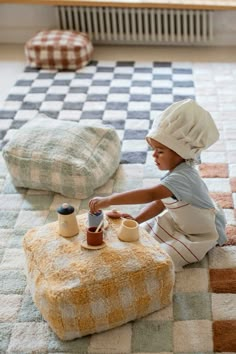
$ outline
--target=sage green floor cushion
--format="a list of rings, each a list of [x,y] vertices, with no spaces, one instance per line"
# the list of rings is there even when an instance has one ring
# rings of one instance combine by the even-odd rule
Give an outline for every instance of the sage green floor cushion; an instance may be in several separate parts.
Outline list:
[[[9,142],[5,146],[3,150],[3,156],[12,179],[15,186],[34,189],[54,191],[68,197],[84,199],[92,195],[95,189],[106,183],[116,170],[120,161],[120,154],[121,146],[119,138],[114,128],[100,125],[98,126],[83,126],[76,122],[68,121],[61,121],[39,115],[20,128]]]

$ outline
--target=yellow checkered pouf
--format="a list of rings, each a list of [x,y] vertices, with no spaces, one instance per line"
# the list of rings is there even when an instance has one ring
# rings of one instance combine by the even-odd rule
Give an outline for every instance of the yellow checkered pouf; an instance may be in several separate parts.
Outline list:
[[[87,34],[73,31],[57,30],[48,30],[39,32],[25,43],[25,53],[27,61],[30,66],[45,69],[52,69],[75,70],[82,68],[90,62],[93,52],[93,46]]]
[[[77,216],[80,231],[77,236],[70,238],[64,238],[58,235],[57,231],[58,223],[54,222],[28,231],[25,236],[23,242],[26,259],[26,264],[28,283],[34,302],[44,318],[61,340],[69,340],[113,328],[146,315],[162,308],[171,302],[174,282],[174,270],[172,260],[160,247],[158,243],[141,228],[139,241],[130,243],[120,241],[116,235],[121,221],[108,219],[108,227],[104,234],[106,246],[99,250],[88,250],[82,247],[81,243],[85,238],[87,213]]]

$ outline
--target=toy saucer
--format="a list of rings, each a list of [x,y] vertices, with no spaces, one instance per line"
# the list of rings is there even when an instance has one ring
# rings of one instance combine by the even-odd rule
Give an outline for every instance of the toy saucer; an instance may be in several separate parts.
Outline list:
[[[105,218],[104,219],[104,223],[103,228],[104,230],[108,228],[109,224],[108,220]],[[85,226],[88,227],[88,221],[86,218],[85,222]]]
[[[121,218],[122,214],[123,213],[121,213],[117,210],[114,209],[106,212],[106,216],[112,219],[117,219]]]
[[[104,248],[106,245],[105,241],[102,241],[104,242],[100,245],[96,246],[92,246],[87,244],[87,240],[83,240],[81,243],[81,246],[84,248],[91,250],[96,250]]]

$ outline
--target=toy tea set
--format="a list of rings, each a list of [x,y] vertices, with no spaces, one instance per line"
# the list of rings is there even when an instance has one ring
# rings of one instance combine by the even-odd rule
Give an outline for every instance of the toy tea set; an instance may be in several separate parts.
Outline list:
[[[97,211],[99,212],[94,213],[88,212],[87,223],[86,239],[81,244],[84,248],[91,249],[98,249],[102,248],[106,246],[104,239],[104,229],[108,226],[108,222],[106,216],[112,219],[122,219],[121,225],[118,231],[118,238],[122,241],[129,242],[133,242],[139,240],[139,224],[134,220],[126,219],[122,216],[123,214],[115,210],[107,211],[105,215],[102,210]],[[74,207],[67,203],[63,203],[57,210],[58,214],[58,232],[61,236],[66,237],[73,237],[79,233],[79,229],[74,208]]]

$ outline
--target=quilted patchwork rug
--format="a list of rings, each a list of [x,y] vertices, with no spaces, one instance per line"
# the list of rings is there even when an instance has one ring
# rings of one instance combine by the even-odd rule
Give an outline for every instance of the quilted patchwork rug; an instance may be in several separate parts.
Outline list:
[[[0,136],[1,146],[5,145],[18,129],[29,120],[34,118],[39,111],[55,119],[71,120],[85,124],[95,124],[101,121],[116,128],[122,143],[121,164],[115,176],[104,186],[98,189],[96,194],[103,195],[135,188],[154,185],[162,175],[156,168],[144,139],[156,115],[172,103],[188,97],[193,98],[210,110],[220,131],[220,140],[212,147],[202,154],[202,162],[198,168],[212,195],[221,205],[226,214],[228,242],[224,247],[215,247],[201,262],[185,268],[183,272],[177,273],[172,304],[167,307],[144,318],[108,331],[67,342],[60,341],[44,321],[32,300],[27,284],[24,271],[24,256],[22,246],[22,237],[30,228],[57,220],[56,208],[63,202],[68,202],[73,205],[78,213],[88,208],[88,200],[68,199],[58,194],[14,187],[1,155],[0,158],[0,353],[64,353],[103,354],[146,353],[179,354],[204,353],[211,354],[219,352],[226,353],[236,353],[236,221],[235,217],[236,167],[236,147],[235,143],[236,129],[235,116],[230,112],[229,106],[215,100],[215,91],[219,90],[221,100],[230,88],[229,77],[233,75],[224,73],[228,68],[221,66],[221,72],[215,67],[178,62],[94,62],[78,72],[64,72],[37,70],[26,68],[10,91],[5,102],[0,103]],[[122,211],[134,214],[139,211],[140,206],[122,206]]]

